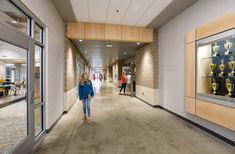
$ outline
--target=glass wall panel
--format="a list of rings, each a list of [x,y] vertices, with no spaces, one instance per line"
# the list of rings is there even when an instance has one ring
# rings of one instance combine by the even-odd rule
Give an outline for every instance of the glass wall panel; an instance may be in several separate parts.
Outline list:
[[[0,0],[0,21],[2,21],[6,22],[12,26],[25,33],[28,34],[29,30],[29,23],[28,25],[29,20],[28,20],[29,18],[21,11],[17,8],[8,0]]]
[[[26,50],[0,40],[0,153],[8,153],[11,149],[19,143],[26,137],[28,133],[27,126],[27,102],[26,98],[27,88],[27,52]]]
[[[37,136],[42,130],[42,106],[40,106],[36,108],[35,111],[35,136]]]
[[[35,40],[40,41],[38,42],[43,43],[42,40],[43,42],[42,37],[42,28],[36,24],[34,26],[34,36]]]
[[[41,47],[36,45],[35,48],[35,57],[34,72],[34,100],[35,104],[41,103],[42,101],[42,91],[41,86],[42,86],[41,82],[42,84],[41,71],[41,61],[42,53],[42,49]]]

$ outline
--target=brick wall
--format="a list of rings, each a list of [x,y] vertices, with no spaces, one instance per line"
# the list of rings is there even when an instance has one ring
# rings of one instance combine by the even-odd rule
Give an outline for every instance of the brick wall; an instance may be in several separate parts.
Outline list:
[[[153,41],[152,43],[148,44],[141,48],[136,51],[135,59],[136,65],[136,84],[139,85],[150,88],[157,89],[158,87],[158,34],[157,30],[154,30]]]

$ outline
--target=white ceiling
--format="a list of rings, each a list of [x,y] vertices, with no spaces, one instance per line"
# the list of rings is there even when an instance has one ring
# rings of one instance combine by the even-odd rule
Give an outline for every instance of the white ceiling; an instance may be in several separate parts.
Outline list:
[[[77,21],[86,22],[108,23],[117,24],[129,25],[146,26],[158,15],[174,0],[70,0],[71,5]],[[116,10],[120,10],[117,13]]]

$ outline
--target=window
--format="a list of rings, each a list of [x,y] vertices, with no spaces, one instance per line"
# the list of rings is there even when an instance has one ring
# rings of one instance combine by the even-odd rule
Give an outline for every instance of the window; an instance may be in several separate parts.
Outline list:
[[[24,14],[24,13],[11,3],[10,4],[9,0],[1,0],[0,3],[0,21],[4,21],[17,29],[26,34],[29,34],[29,17]]]

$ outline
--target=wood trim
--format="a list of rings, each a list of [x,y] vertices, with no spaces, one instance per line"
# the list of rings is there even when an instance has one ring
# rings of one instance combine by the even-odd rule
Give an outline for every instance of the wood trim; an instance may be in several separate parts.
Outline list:
[[[227,14],[212,21],[207,24],[204,25],[196,29],[196,40],[197,40],[213,35],[230,29],[235,28],[235,12],[234,12]]]
[[[195,74],[196,76],[195,69],[195,42],[190,42],[192,43],[186,44],[185,55],[185,96],[188,97],[195,98],[195,83],[196,85],[195,78]]]
[[[121,25],[107,24],[105,24],[105,40],[109,40],[120,41],[122,39],[121,36]]]
[[[140,28],[140,42],[152,42],[153,40],[153,29],[147,28]]]
[[[200,100],[196,100],[196,115],[202,118],[210,121],[232,130],[235,131],[235,121],[234,123],[235,115],[235,108],[225,106],[208,102]]]
[[[195,29],[191,31],[186,33],[185,42],[188,43],[194,42],[196,38],[196,30]]]
[[[68,23],[68,25],[67,36],[72,39],[84,39],[85,37],[85,30],[84,23],[78,22],[76,23]]]
[[[135,26],[131,26],[124,25],[120,26],[122,27],[122,34],[121,32],[122,40],[123,40],[131,42],[139,42],[140,40],[140,28]]]
[[[185,111],[194,115],[196,114],[196,100],[193,98],[185,97]]]
[[[105,26],[104,24],[92,23],[85,23],[85,39],[90,40],[104,40],[105,38]]]
[[[153,40],[153,29],[149,28],[135,26],[121,25],[110,24],[90,23],[86,23],[78,22],[76,23],[68,23],[67,36],[70,39],[74,39],[95,40],[104,40],[102,41],[108,40],[113,41],[132,42],[136,42],[151,43]]]

